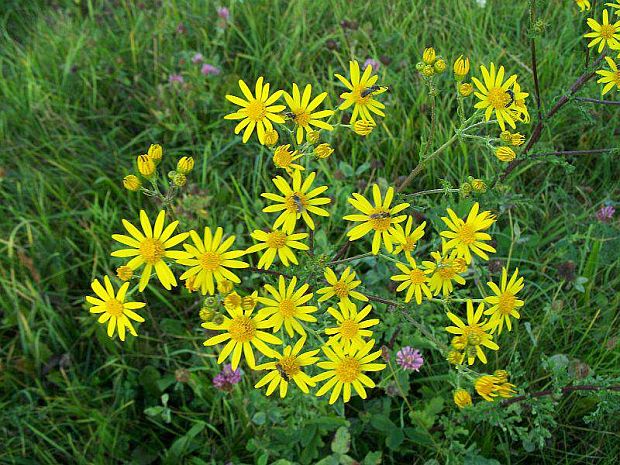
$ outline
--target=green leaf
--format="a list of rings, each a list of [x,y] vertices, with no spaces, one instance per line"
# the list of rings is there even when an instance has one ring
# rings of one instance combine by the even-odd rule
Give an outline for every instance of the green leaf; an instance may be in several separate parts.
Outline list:
[[[380,465],[382,460],[382,453],[378,451],[374,451],[376,452],[369,452],[365,457],[362,462],[362,465]]]
[[[376,414],[371,417],[370,424],[376,429],[382,432],[387,433],[396,428],[396,426],[388,417],[384,415]]]
[[[266,420],[266,416],[265,412],[260,411],[262,412],[257,412],[252,418],[252,422],[257,425],[261,425],[265,424]]]
[[[350,441],[351,437],[349,432],[346,427],[341,427],[337,430],[331,445],[331,450],[335,453],[341,454],[345,454],[349,451],[350,445]]]
[[[390,449],[394,450],[398,449],[404,440],[405,437],[403,431],[400,429],[395,428],[391,430],[386,439],[386,444]]]

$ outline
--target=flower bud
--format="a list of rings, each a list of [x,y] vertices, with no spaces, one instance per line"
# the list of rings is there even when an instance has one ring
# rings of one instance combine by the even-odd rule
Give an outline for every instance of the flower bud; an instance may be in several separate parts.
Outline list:
[[[208,308],[213,309],[217,307],[218,305],[218,299],[215,297],[211,296],[205,298],[202,305],[203,308]]]
[[[515,133],[511,135],[510,139],[510,143],[514,146],[520,146],[524,144],[525,142],[525,136],[519,133]]]
[[[466,97],[467,97],[473,93],[473,87],[471,83],[463,83],[459,85],[459,92],[461,96]]]
[[[430,47],[424,50],[423,55],[423,59],[424,63],[428,65],[432,65],[435,61],[436,57],[436,53],[434,48]]]
[[[161,160],[163,155],[163,151],[162,147],[158,144],[151,144],[149,148],[147,153],[150,158],[152,159],[155,164],[159,163]]]
[[[453,67],[453,70],[456,80],[459,81],[463,79],[468,73],[470,69],[470,63],[469,58],[465,57],[464,59],[462,55],[455,60]]]
[[[454,392],[453,397],[454,403],[461,409],[472,405],[472,400],[471,396],[468,391],[462,389],[458,389]]]
[[[229,294],[233,290],[234,284],[233,282],[227,279],[223,279],[223,280],[217,282],[217,289],[220,294],[225,295]]]
[[[264,145],[268,146],[269,147],[273,146],[277,143],[279,139],[279,135],[277,131],[275,129],[271,129],[273,130],[266,131],[264,138]]]
[[[194,166],[194,161],[193,157],[185,157],[185,156],[180,159],[179,160],[177,164],[177,170],[180,174],[184,174],[184,175],[189,173],[193,170]]]
[[[357,134],[361,136],[366,136],[370,134],[377,125],[373,122],[362,119],[355,121],[353,127],[353,131]]]
[[[447,66],[446,61],[441,58],[440,58],[436,60],[434,64],[434,68],[437,73],[442,73],[446,70]]]
[[[450,363],[454,365],[457,365],[462,363],[464,359],[464,354],[461,352],[457,350],[450,350],[447,355],[446,360]]]
[[[258,303],[257,299],[257,295],[250,295],[242,298],[242,302],[241,307],[242,305],[243,310],[249,311],[254,309]]]
[[[199,314],[200,319],[204,322],[208,322],[212,320],[215,315],[215,311],[209,308],[204,307],[200,309]]]
[[[501,161],[506,162],[510,162],[515,159],[516,155],[516,154],[512,148],[508,147],[498,147],[495,152],[496,157]]]
[[[141,186],[141,182],[137,176],[133,175],[128,175],[123,178],[123,185],[127,190],[132,191],[137,191],[139,190]]]
[[[426,65],[423,69],[422,71],[422,75],[426,77],[432,77],[434,74],[435,73],[434,68],[432,65]]]
[[[506,370],[495,370],[493,374],[498,380],[498,383],[506,383],[508,382],[509,374]]]
[[[475,193],[485,193],[487,189],[487,187],[484,181],[480,179],[472,179],[471,184],[472,188]]]
[[[151,158],[147,155],[141,155],[137,157],[137,162],[138,170],[143,177],[147,178],[151,178],[154,174],[156,169],[155,164]]]
[[[187,180],[186,176],[185,175],[180,173],[176,173],[172,178],[172,181],[175,186],[180,187],[184,186],[186,184]]]
[[[462,183],[459,189],[459,192],[461,196],[466,198],[467,197],[469,196],[472,190],[472,188],[471,184],[466,182],[467,183]]]
[[[317,158],[321,159],[325,159],[329,157],[334,151],[334,150],[330,145],[326,143],[322,143],[314,148],[314,153]]]
[[[319,141],[320,137],[320,132],[315,130],[310,130],[312,131],[307,132],[306,137],[307,142],[311,144],[315,144]]]
[[[418,62],[417,62],[415,67],[417,71],[422,72],[425,66],[425,63],[422,61]]]
[[[121,266],[116,269],[116,273],[119,279],[123,281],[128,281],[132,278],[133,274],[133,270],[128,266],[122,265],[124,266]]]

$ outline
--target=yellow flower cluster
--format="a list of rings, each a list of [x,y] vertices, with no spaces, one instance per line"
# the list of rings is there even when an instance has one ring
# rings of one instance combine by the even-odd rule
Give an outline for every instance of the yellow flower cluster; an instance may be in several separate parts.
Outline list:
[[[510,398],[514,396],[516,386],[508,382],[509,373],[504,370],[497,370],[491,375],[484,375],[477,377],[474,381],[474,389],[486,402],[493,402],[497,397],[506,398]],[[461,409],[468,407],[473,405],[471,394],[465,389],[460,388],[454,391],[453,396],[454,403]]]
[[[610,10],[604,9],[602,15],[602,23],[593,18],[588,18],[587,23],[591,30],[583,36],[590,40],[588,44],[589,48],[598,47],[596,52],[601,53],[606,49],[610,51],[620,51],[620,18],[616,18],[618,21],[610,20]],[[617,62],[609,56],[605,56],[605,60],[609,68],[596,71],[601,77],[597,82],[603,85],[600,95],[605,95],[615,87],[617,91],[620,90],[620,73]],[[620,2],[617,1],[612,3],[606,3],[612,10],[612,15],[615,9],[615,15],[620,16]],[[590,4],[586,1],[578,1],[579,8],[590,10]],[[616,60],[620,59],[620,53],[617,54]]]
[[[136,158],[136,165],[138,174],[151,183],[155,188],[157,181],[157,170],[163,158],[163,148],[158,144],[151,144],[146,154],[140,155]],[[175,187],[183,187],[186,183],[186,175],[190,173],[194,167],[194,158],[185,156],[179,159],[177,163],[176,171],[169,171],[168,176]],[[142,181],[136,174],[129,174],[123,178],[123,186],[130,191],[136,191],[143,190],[151,195],[155,194],[144,187]]]

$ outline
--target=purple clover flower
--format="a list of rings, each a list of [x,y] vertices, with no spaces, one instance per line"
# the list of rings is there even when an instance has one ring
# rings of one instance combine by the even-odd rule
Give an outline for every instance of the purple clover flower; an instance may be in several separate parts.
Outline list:
[[[201,53],[197,53],[193,55],[192,60],[191,58],[192,63],[196,64],[201,63],[204,59],[203,55]]]
[[[230,12],[228,8],[226,7],[218,7],[217,10],[218,17],[225,21],[228,21],[230,16]]]
[[[606,222],[604,223],[611,221],[615,213],[615,209],[613,206],[609,205],[608,206],[604,206],[599,209],[596,213],[596,218],[601,222]]]
[[[241,381],[242,374],[240,369],[232,370],[231,364],[226,364],[220,372],[212,380],[215,387],[223,391],[231,391],[233,386]]]
[[[373,71],[377,71],[380,67],[381,66],[380,62],[372,58],[367,58],[363,65],[363,69],[367,69],[365,68],[370,65],[371,66]]]
[[[410,371],[419,371],[424,362],[424,359],[419,351],[408,346],[402,348],[397,352],[396,356],[396,360],[398,364],[404,369]]]
[[[169,77],[169,83],[172,84],[179,83],[177,84],[182,84],[184,83],[184,79],[182,75],[178,74],[171,74]]]
[[[219,75],[221,72],[220,68],[217,67],[208,63],[203,65],[201,69],[201,73],[206,76],[211,75]]]

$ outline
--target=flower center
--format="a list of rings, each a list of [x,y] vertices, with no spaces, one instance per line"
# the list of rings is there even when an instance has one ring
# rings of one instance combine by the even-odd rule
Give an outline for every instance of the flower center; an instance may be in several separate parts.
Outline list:
[[[364,97],[362,97],[362,93],[366,90],[366,87],[359,85],[353,87],[352,95],[354,99],[356,104],[361,105],[366,105],[368,102],[372,97],[372,93],[370,93]]]
[[[616,85],[620,86],[620,70],[614,73],[614,75],[613,79],[616,84]]]
[[[280,147],[275,151],[273,159],[275,164],[280,167],[286,168],[292,163],[293,153],[287,149],[287,145],[283,147]]]
[[[438,272],[440,277],[445,280],[452,279],[453,279],[456,273],[456,271],[453,266],[452,264],[443,264],[438,267],[437,273]]]
[[[616,32],[616,28],[611,24],[602,24],[601,27],[600,34],[603,39],[608,40],[612,39],[614,35]]]
[[[281,313],[284,318],[290,318],[294,316],[296,307],[294,303],[291,299],[285,299],[281,301],[279,305],[279,309]]]
[[[110,299],[105,302],[106,312],[115,317],[120,317],[123,313],[124,308],[122,303],[118,300],[114,299]]]
[[[488,100],[491,105],[496,109],[501,109],[505,108],[508,103],[510,102],[511,98],[508,93],[504,91],[501,87],[494,87],[489,89],[488,96]]]
[[[285,247],[287,238],[286,234],[280,231],[274,231],[269,234],[266,240],[266,244],[267,244],[269,248],[274,248],[279,249]]]
[[[457,236],[460,240],[462,242],[467,245],[471,244],[475,242],[475,231],[467,224],[463,224],[457,234]]]
[[[514,308],[516,299],[514,295],[508,292],[503,292],[499,297],[498,307],[500,312],[504,314],[509,314]]]
[[[245,109],[247,117],[255,122],[261,121],[265,118],[266,112],[266,107],[262,101],[256,100],[252,100]]]
[[[415,269],[410,271],[410,278],[411,284],[416,285],[422,284],[426,282],[427,278],[423,271],[419,269]]]
[[[375,231],[384,231],[388,230],[391,225],[392,219],[390,215],[389,211],[381,208],[377,208],[369,215],[371,226]]]
[[[140,254],[147,263],[152,265],[158,262],[164,256],[165,250],[162,243],[158,239],[150,238],[145,238],[140,244],[139,248]]]
[[[401,246],[404,252],[405,251],[410,252],[414,250],[416,246],[416,242],[412,237],[408,236],[405,239],[405,241]]]
[[[203,253],[199,260],[201,265],[204,270],[210,271],[214,271],[218,269],[221,263],[221,259],[220,255],[215,252],[210,251]]]
[[[340,332],[342,337],[346,339],[351,339],[355,337],[358,333],[359,329],[359,324],[351,319],[348,319],[343,321],[340,327]]]
[[[298,362],[296,357],[292,356],[284,356],[277,363],[286,374],[290,377],[297,375],[301,371],[300,366]]]
[[[473,326],[466,326],[463,331],[463,335],[465,336],[468,346],[477,346],[481,344],[483,340],[484,332],[478,325]]]
[[[285,203],[288,212],[293,213],[300,213],[306,208],[307,202],[305,195],[299,192],[295,192],[290,195],[286,197]]]
[[[343,281],[338,281],[333,287],[334,293],[341,299],[348,296],[349,292],[349,289],[347,284]]]
[[[335,369],[336,376],[340,382],[350,383],[356,380],[361,372],[361,365],[359,361],[354,358],[350,356],[346,356],[338,362]]]
[[[298,125],[303,127],[308,126],[308,124],[311,118],[309,113],[302,111],[298,112],[295,112],[295,121]]]
[[[234,341],[242,343],[247,342],[253,339],[255,335],[256,329],[254,321],[250,318],[246,316],[240,316],[233,319],[230,324],[229,331],[231,337]]]

